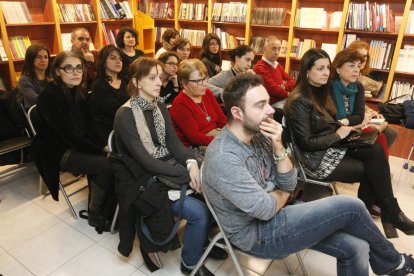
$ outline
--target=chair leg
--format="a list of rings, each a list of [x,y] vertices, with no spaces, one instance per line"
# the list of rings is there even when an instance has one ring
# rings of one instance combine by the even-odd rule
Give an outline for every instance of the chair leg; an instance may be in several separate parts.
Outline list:
[[[114,214],[113,220],[111,225],[111,229],[110,230],[112,234],[114,234],[118,231],[115,231],[115,227],[118,216],[119,210],[119,205],[118,203]],[[156,255],[156,259],[157,258],[159,259],[158,255]]]
[[[336,182],[332,182],[331,185],[333,189],[335,195],[339,195],[338,188],[337,190]]]
[[[208,246],[199,260],[196,266],[192,271],[190,275],[190,276],[194,276],[194,275],[203,264],[209,253],[217,241],[221,238],[223,238],[223,234],[220,232],[216,234],[211,241]]]
[[[158,264],[159,269],[160,268],[163,268],[163,264],[157,252],[156,253],[155,251],[154,256]],[[118,208],[117,209],[118,211]]]
[[[299,266],[300,266],[304,276],[308,276],[308,274],[302,259],[302,257],[301,257],[299,252],[296,252],[297,260],[298,258]]]
[[[59,187],[66,201],[67,205],[68,205],[73,217],[75,218],[73,219],[78,219],[78,217],[73,207],[72,203],[71,203],[67,194],[61,182],[59,182]]]

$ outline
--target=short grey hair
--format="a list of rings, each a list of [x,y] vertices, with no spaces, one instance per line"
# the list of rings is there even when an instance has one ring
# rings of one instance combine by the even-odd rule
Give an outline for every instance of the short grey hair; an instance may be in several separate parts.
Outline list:
[[[81,27],[77,28],[76,28],[72,30],[71,35],[71,41],[73,42],[75,38],[76,34],[76,32],[80,31],[84,31],[88,33],[90,35],[89,31],[85,28]]]
[[[274,36],[268,36],[265,40],[263,48],[269,47],[267,46],[274,41],[278,41],[282,42],[281,41],[278,37]]]

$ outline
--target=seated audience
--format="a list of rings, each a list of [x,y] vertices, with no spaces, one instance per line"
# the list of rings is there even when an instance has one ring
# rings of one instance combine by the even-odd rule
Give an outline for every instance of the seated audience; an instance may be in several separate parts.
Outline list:
[[[207,87],[207,70],[204,64],[199,59],[189,59],[180,63],[178,71],[178,77],[183,87],[183,89],[175,99],[171,108],[170,113],[178,136],[185,146],[191,146],[195,147],[202,146],[206,146],[212,141],[219,131],[227,122],[226,117],[217,102],[212,92]]]
[[[208,147],[202,173],[203,190],[209,199],[227,236],[234,245],[254,256],[265,259],[281,259],[293,253],[309,248],[337,258],[337,275],[355,275],[366,276],[370,275],[369,264],[375,274],[405,275],[414,271],[414,261],[411,255],[400,254],[389,241],[385,239],[371,218],[360,200],[349,196],[340,196],[330,197],[306,203],[286,205],[287,201],[297,182],[295,169],[282,142],[282,126],[272,119],[274,111],[270,104],[270,98],[259,76],[250,74],[242,74],[233,79],[224,91],[225,107],[229,117],[229,123]],[[310,74],[318,73],[321,81],[325,81],[329,69],[326,63],[322,75],[312,65],[306,68]],[[304,60],[308,58],[305,53]]]
[[[171,51],[175,53],[177,56],[180,62],[184,60],[189,58],[191,53],[191,46],[190,42],[186,38],[178,37],[175,41],[172,47]]]
[[[86,75],[85,80],[83,84],[87,90],[85,91],[90,91],[92,83],[95,79],[97,75],[95,64],[96,59],[97,61],[98,51],[90,51],[91,36],[88,30],[82,27],[72,30],[71,35],[72,50],[82,57],[85,68]]]
[[[221,56],[221,43],[219,38],[215,33],[210,33],[204,38],[202,46],[201,60],[208,69],[208,75],[210,78],[216,75],[221,72],[222,59]]]
[[[248,72],[254,74],[254,72],[251,68],[255,56],[254,52],[252,48],[243,44],[230,51],[230,56],[233,67],[230,69],[222,72],[213,77],[208,80],[208,87],[214,94],[218,99],[222,100],[223,89],[234,77],[240,73]]]
[[[144,56],[144,52],[140,50],[134,48],[139,44],[138,37],[138,32],[133,29],[129,27],[123,27],[119,32],[116,38],[116,43],[118,47],[122,49],[123,66],[128,69],[130,64],[136,59],[142,56]]]
[[[50,80],[50,52],[45,46],[37,44],[33,44],[27,48],[22,72],[22,76],[20,77],[17,85],[23,96],[24,100],[24,106],[27,111],[31,106],[36,104],[39,95]]]
[[[371,128],[369,127],[371,116],[365,116],[365,95],[363,86],[358,80],[359,73],[361,65],[360,64],[363,60],[363,56],[359,54],[358,50],[348,48],[339,52],[336,56],[332,64],[332,73],[333,77],[332,84],[332,91],[336,109],[336,118],[342,125],[351,126],[358,129],[362,128],[364,132],[377,131],[376,128]],[[383,148],[385,155],[388,160],[388,148],[386,138],[384,134],[380,133],[377,140]]]
[[[82,89],[82,83],[85,69],[82,56],[71,51],[58,53],[50,70],[55,82],[49,84],[39,96],[37,106],[38,121],[36,128],[37,133],[34,143],[34,149],[37,167],[44,181],[51,193],[53,199],[58,200],[59,188],[59,171],[65,171],[80,174],[86,174],[91,178],[88,218],[89,225],[109,231],[110,222],[106,221],[103,211],[103,207],[108,196],[114,185],[114,179],[105,151],[106,140],[99,129]]]
[[[158,59],[162,53],[169,51],[171,51],[173,46],[176,39],[180,36],[178,31],[176,29],[172,28],[167,28],[162,35],[162,41],[163,47],[159,48],[155,55],[155,58]]]
[[[167,109],[165,105],[157,100],[162,83],[160,77],[162,73],[162,68],[156,60],[141,56],[134,65],[134,72],[127,89],[132,98],[117,111],[114,124],[115,136],[115,144],[118,152],[122,155],[131,158],[136,162],[146,171],[154,176],[164,176],[176,183],[188,183],[195,192],[199,193],[201,190],[198,165],[190,151],[183,146],[176,134]],[[187,220],[183,240],[183,248],[181,254],[181,271],[188,275],[195,266],[202,255],[204,245],[207,240],[207,233],[210,223],[210,217],[207,206],[201,201],[188,194],[185,198],[181,217]],[[220,259],[226,258],[227,254],[221,249],[215,247],[213,256]],[[179,200],[171,202],[171,209],[174,215],[178,217],[179,209]],[[213,275],[204,265],[195,275]]]
[[[263,78],[264,85],[270,96],[270,102],[273,107],[279,108],[283,108],[290,91],[292,91],[295,86],[295,82],[284,70],[283,66],[277,62],[280,53],[281,47],[281,42],[276,36],[270,36],[265,39],[263,50],[263,54],[262,59],[257,62],[254,67],[254,71]]]
[[[352,131],[354,127],[341,125],[335,120],[336,114],[335,104],[330,89],[330,69],[331,65],[329,57],[325,51],[318,49],[311,49],[304,54],[301,65],[298,80],[298,85],[290,95],[285,106],[285,113],[287,117],[288,125],[293,134],[294,139],[303,156],[305,171],[312,178],[339,181],[349,183],[360,182],[358,196],[369,210],[376,199],[381,209],[381,219],[386,236],[390,238],[398,236],[395,228],[399,229],[408,235],[414,235],[414,223],[402,212],[396,199],[393,194],[389,164],[380,145],[376,143],[371,147],[362,147],[355,149],[349,149],[341,144]]]
[[[358,80],[364,85],[363,78],[369,78],[367,76],[371,70],[370,65],[370,57],[369,52],[370,46],[366,41],[358,40],[351,43],[347,48],[357,50],[363,56],[363,61],[360,65],[361,70],[359,76]],[[386,136],[386,142],[389,149],[395,141],[398,135],[398,131],[386,122],[378,126],[376,125],[372,125],[380,131]],[[383,118],[383,116],[374,110],[365,105],[365,116],[368,116],[367,121],[368,123],[370,118]],[[365,90],[370,87],[364,87]]]
[[[178,58],[176,54],[172,52],[163,52],[158,59],[162,65],[163,73],[161,74],[161,78],[162,84],[160,94],[160,101],[164,102],[167,106],[171,105],[176,96],[178,96],[179,89],[179,85],[177,75],[178,67],[179,63],[178,62]]]
[[[98,123],[105,137],[108,137],[113,128],[113,123],[116,111],[129,99],[126,89],[128,80],[127,79],[127,74],[124,69],[122,54],[120,49],[112,45],[107,45],[100,52],[97,65],[98,77],[92,84],[92,91],[90,99],[92,108]]]

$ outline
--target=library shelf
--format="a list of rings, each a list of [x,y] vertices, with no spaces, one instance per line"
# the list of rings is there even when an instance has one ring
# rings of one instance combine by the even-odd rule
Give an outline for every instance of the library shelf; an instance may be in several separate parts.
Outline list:
[[[294,31],[297,33],[308,33],[326,35],[338,35],[339,31],[340,30],[322,29],[310,28],[294,27]]]
[[[367,31],[355,30],[347,29],[343,31],[345,32],[343,33],[350,34],[355,34],[358,36],[365,36],[381,38],[396,39],[397,39],[398,35],[399,35],[398,33],[388,32],[379,32]]]
[[[289,31],[289,26],[284,26],[268,25],[252,24],[249,26],[252,28],[259,29],[263,29],[271,31],[272,30]]]
[[[14,27],[28,27],[45,26],[54,26],[57,24],[54,22],[34,22],[30,23],[24,23],[8,24],[4,25],[7,27],[5,28]]]
[[[90,21],[86,22],[62,22],[58,23],[61,25],[70,26],[75,26],[90,25],[94,25],[98,23],[98,21]]]
[[[414,77],[414,73],[410,72],[396,71],[395,71],[394,75],[396,76],[407,77],[412,77],[410,78]]]
[[[162,22],[175,23],[175,19],[165,18],[153,18],[155,22]]]
[[[129,24],[133,22],[133,19],[131,18],[127,18],[123,19],[102,19],[102,23],[109,24]]]
[[[246,23],[240,22],[232,22],[216,21],[212,21],[212,24],[217,25],[224,25],[228,26],[244,28],[246,27]]]

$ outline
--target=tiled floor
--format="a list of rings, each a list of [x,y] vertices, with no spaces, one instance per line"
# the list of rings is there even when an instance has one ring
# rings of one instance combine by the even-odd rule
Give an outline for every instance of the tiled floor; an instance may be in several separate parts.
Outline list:
[[[56,202],[49,197],[38,196],[38,175],[34,166],[29,166],[13,173],[0,177],[0,274],[7,276],[32,275],[123,275],[181,275],[179,268],[180,258],[180,250],[160,255],[164,265],[163,269],[151,274],[146,268],[138,251],[137,241],[133,252],[129,258],[121,257],[117,251],[118,235],[107,233],[99,235],[82,219],[74,220],[70,213],[64,200]],[[410,218],[414,219],[414,173],[402,169],[403,159],[391,157],[390,162],[393,175],[393,184],[396,195],[403,210]],[[239,258],[246,275],[288,275],[283,261],[266,261],[240,255]],[[335,259],[311,250],[301,251],[305,265],[310,275],[336,275]],[[237,275],[231,259],[224,261],[207,261],[207,267],[217,275]],[[401,252],[414,254],[414,236],[407,236],[399,231],[400,238],[391,240]],[[87,207],[87,190],[83,190],[71,198],[77,212]],[[338,184],[339,191],[343,194],[356,195],[357,185]],[[295,269],[295,275],[302,275],[294,255],[288,257],[291,266]],[[85,183],[79,183],[71,186],[85,185]]]

